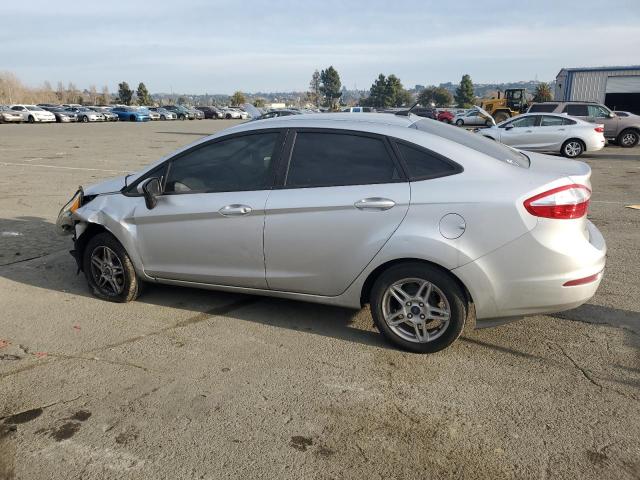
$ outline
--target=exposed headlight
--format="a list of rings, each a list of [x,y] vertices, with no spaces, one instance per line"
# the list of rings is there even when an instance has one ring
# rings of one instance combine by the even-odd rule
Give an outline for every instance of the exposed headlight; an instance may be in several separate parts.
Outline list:
[[[68,235],[73,233],[74,229],[74,221],[72,216],[75,211],[82,206],[83,196],[83,191],[81,186],[79,188],[70,200],[62,208],[59,213],[56,223],[56,229],[59,235]]]

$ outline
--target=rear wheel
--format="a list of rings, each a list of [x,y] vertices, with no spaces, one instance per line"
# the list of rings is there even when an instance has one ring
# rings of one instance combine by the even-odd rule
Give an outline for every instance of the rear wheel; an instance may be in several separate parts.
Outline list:
[[[165,115],[161,115],[160,118],[160,120],[165,121],[163,120],[167,120],[166,119]]]
[[[640,139],[640,135],[636,130],[627,129],[620,133],[617,139],[617,144],[624,148],[631,148],[638,144]]]
[[[86,115],[82,117],[82,122],[84,123],[88,123],[89,121],[88,115],[87,117]]]
[[[455,123],[458,127],[462,127],[464,125],[464,121],[462,119],[458,119]]]
[[[108,232],[98,234],[89,240],[83,254],[83,269],[89,286],[96,297],[113,302],[124,303],[135,299],[140,293],[140,282],[137,277],[131,261],[125,249],[115,237]]]
[[[562,155],[568,158],[575,158],[579,157],[583,153],[585,149],[583,144],[580,140],[574,139],[567,140],[562,146],[561,151]]]
[[[28,118],[28,123],[32,124],[35,123],[35,119],[34,117],[30,115]]]
[[[186,120],[186,118],[184,114],[180,114],[178,117],[179,120],[184,120],[182,121]]]
[[[394,266],[382,273],[374,283],[371,293],[371,311],[376,326],[388,341],[404,349],[419,353],[432,353],[444,349],[456,340],[463,330],[467,313],[467,303],[463,292],[455,280],[449,274],[429,265],[407,263]]]

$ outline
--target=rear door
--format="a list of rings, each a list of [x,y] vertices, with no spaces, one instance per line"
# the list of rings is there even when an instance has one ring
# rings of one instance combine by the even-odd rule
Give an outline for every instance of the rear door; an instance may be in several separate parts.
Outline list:
[[[267,282],[270,289],[328,296],[335,296],[343,293],[382,247],[401,223],[407,211],[410,198],[410,188],[386,137],[342,130],[314,129],[299,129],[290,133],[288,155],[280,173],[280,188],[273,190],[267,201],[264,240]]]
[[[540,149],[550,151],[559,151],[565,140],[569,138],[567,131],[568,126],[576,123],[573,120],[559,116],[549,115],[543,115],[539,127],[537,127],[540,132],[540,137],[541,141],[540,145]]]

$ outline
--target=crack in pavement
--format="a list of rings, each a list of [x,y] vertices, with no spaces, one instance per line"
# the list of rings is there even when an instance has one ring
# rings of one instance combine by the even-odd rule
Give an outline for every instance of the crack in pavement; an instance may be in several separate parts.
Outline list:
[[[0,380],[7,377],[61,360],[79,358],[86,360],[96,360],[93,358],[87,358],[82,356],[101,352],[108,349],[116,348],[123,345],[134,343],[145,338],[162,334],[169,331],[199,323],[240,309],[244,307],[259,302],[259,297],[248,297],[236,301],[214,307],[204,312],[199,313],[191,317],[173,324],[148,333],[129,338],[93,349],[87,351],[81,352],[74,356],[67,356],[63,354],[48,354],[53,359],[42,361],[20,368],[0,374]],[[132,364],[125,364],[139,368],[145,368],[140,366]],[[101,360],[110,363],[112,363],[106,360]]]

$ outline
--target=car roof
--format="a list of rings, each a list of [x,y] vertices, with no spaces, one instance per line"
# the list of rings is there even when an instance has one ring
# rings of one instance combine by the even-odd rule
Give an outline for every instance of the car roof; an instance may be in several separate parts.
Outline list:
[[[240,125],[236,128],[241,131],[244,126],[250,127],[247,129],[260,128],[295,127],[322,128],[326,128],[329,121],[335,128],[346,129],[366,129],[366,125],[381,125],[403,127],[408,127],[416,121],[418,117],[410,116],[401,116],[383,113],[369,113],[361,115],[354,115],[350,113],[308,113],[303,114],[271,118]]]

